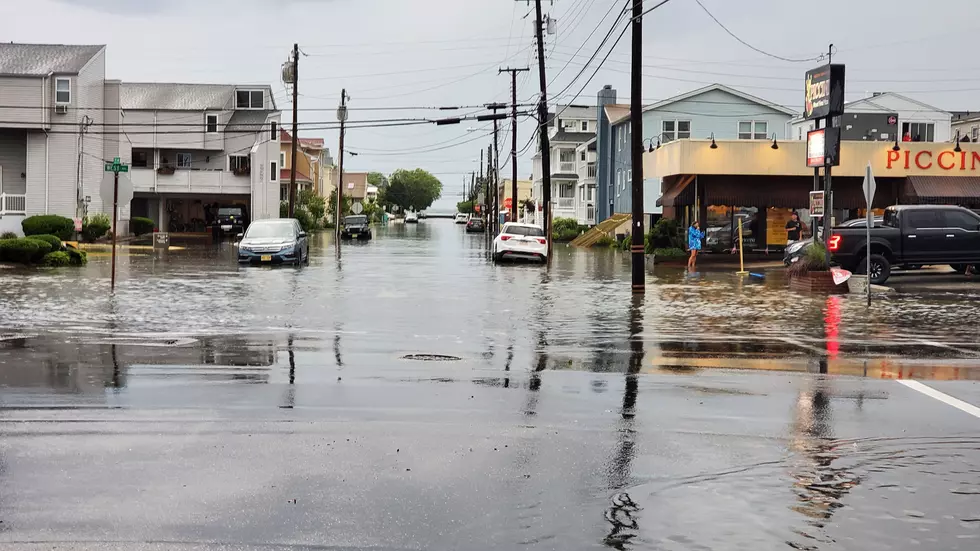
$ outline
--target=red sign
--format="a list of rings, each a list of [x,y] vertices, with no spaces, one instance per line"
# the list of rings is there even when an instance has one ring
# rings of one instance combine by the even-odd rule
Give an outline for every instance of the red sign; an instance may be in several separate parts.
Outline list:
[[[899,151],[887,151],[886,170],[901,167],[908,170],[914,167],[921,170],[928,170],[935,166],[942,170],[948,171],[957,170],[966,171],[964,170],[976,171],[978,163],[980,163],[980,152],[976,152],[945,150],[937,153],[927,150],[915,152],[906,149]]]
[[[474,207],[474,211],[477,213],[481,212],[481,205],[479,204],[475,204]]]
[[[508,197],[504,199],[504,208],[509,209],[513,208],[512,207],[512,198]]]

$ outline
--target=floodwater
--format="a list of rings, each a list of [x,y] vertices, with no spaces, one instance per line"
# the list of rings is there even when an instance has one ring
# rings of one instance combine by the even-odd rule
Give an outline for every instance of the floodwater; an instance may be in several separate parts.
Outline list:
[[[87,268],[0,271],[0,546],[10,549],[155,549],[775,549],[976,549],[980,544],[980,419],[891,379],[917,379],[966,404],[980,405],[980,296],[964,292],[904,292],[878,296],[869,310],[861,297],[823,297],[791,293],[777,271],[742,281],[726,267],[692,273],[666,265],[649,274],[645,297],[630,295],[628,255],[613,251],[581,251],[558,245],[551,266],[488,264],[482,235],[468,235],[448,219],[378,229],[372,242],[344,244],[338,259],[331,235],[314,236],[309,267],[237,267],[234,245],[194,246],[162,255],[123,248],[115,296],[109,296],[109,257],[92,252]]]

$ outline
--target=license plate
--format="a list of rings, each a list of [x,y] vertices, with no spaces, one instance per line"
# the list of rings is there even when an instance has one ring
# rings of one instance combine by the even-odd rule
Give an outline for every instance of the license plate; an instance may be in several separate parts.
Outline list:
[[[260,260],[263,262],[271,262],[272,260],[272,255],[261,255]]]
[[[230,230],[232,229],[232,225],[221,225],[221,229],[224,230]]]

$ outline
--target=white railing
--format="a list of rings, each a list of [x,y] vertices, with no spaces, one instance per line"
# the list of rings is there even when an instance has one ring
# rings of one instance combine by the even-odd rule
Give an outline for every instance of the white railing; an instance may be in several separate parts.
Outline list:
[[[576,217],[580,224],[589,225],[595,225],[595,207],[593,203],[589,203],[585,205],[578,205],[576,209]]]
[[[570,173],[576,173],[575,162],[574,161],[570,162],[557,162],[557,169],[554,173],[563,173],[561,174]]]
[[[575,200],[574,198],[558,198],[557,203],[557,208],[562,209],[570,209],[574,208],[574,204]]]
[[[26,194],[0,194],[0,214],[26,214]]]
[[[580,163],[577,171],[580,180],[591,179],[595,180],[597,173],[596,163],[590,162],[591,163],[584,164]]]
[[[136,168],[131,170],[131,178],[133,183],[134,191],[153,192],[197,193],[238,194],[249,194],[251,190],[251,183],[250,176],[246,175],[239,176],[230,171],[208,170],[175,170],[173,174],[160,174],[155,169],[147,168]]]

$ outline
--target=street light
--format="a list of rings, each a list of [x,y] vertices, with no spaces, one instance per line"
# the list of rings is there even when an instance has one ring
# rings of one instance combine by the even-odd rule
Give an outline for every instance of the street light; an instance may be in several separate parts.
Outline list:
[[[774,133],[772,138],[772,142],[771,149],[776,150],[780,149],[779,148],[776,137],[776,134]]]
[[[961,152],[962,150],[960,146],[960,139],[961,141],[960,134],[960,130],[958,129],[956,133],[956,145],[954,149],[955,152]]]
[[[711,140],[710,149],[716,149],[719,147],[716,143],[715,138],[713,132],[712,132],[710,136]]]

